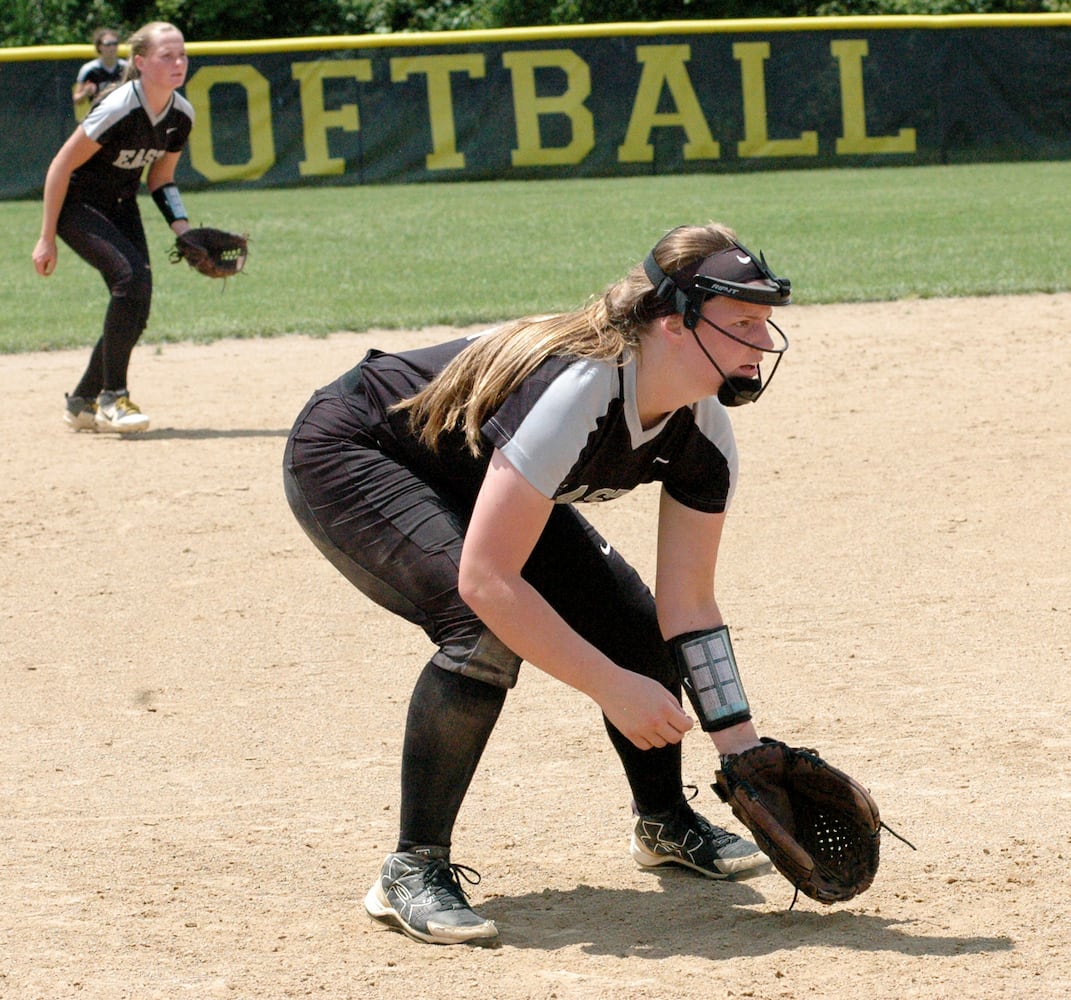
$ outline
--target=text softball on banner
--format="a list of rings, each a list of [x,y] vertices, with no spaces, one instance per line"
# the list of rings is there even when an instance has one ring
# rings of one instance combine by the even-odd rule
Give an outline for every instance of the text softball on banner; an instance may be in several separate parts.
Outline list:
[[[191,161],[195,169],[211,181],[261,179],[281,165],[276,137],[287,141],[283,159],[293,159],[302,178],[355,175],[354,179],[429,179],[435,175],[505,176],[525,168],[566,168],[565,173],[608,173],[661,160],[662,170],[679,170],[685,164],[708,165],[722,159],[722,142],[739,133],[727,154],[735,160],[820,157],[818,128],[771,135],[771,122],[803,117],[798,113],[772,114],[768,106],[767,71],[772,44],[764,41],[738,42],[730,47],[739,78],[720,92],[731,99],[719,111],[705,109],[701,94],[716,70],[687,44],[651,44],[634,46],[635,80],[618,61],[593,75],[598,63],[569,48],[392,56],[382,60],[364,57],[291,61],[286,68],[297,89],[296,115],[273,112],[273,94],[288,85],[247,63],[198,68],[185,91],[202,118],[216,123],[192,138]],[[916,128],[898,126],[892,134],[869,134],[863,72],[869,42],[861,39],[831,41],[829,54],[837,79],[835,156],[916,154]],[[213,109],[213,92],[227,105],[226,126]],[[622,89],[627,81],[631,88],[627,104]],[[229,101],[219,90],[235,88]],[[724,125],[716,136],[714,122]]]
[[[583,33],[566,29],[383,37],[263,43],[190,43],[191,67],[185,91],[198,117],[179,176],[185,186],[231,183],[246,185],[349,184],[710,172],[792,167],[1067,157],[1071,149],[1071,18],[1005,27],[948,18],[915,19],[956,28],[905,27],[903,18],[661,24],[657,35],[640,25],[590,26]],[[74,123],[68,106],[41,98],[62,91],[78,60],[13,65],[0,59],[0,119],[20,118],[3,134],[23,137],[3,182],[3,197],[17,197],[39,188],[50,157]],[[14,94],[13,69],[34,94]],[[53,130],[41,128],[41,113],[60,122]]]

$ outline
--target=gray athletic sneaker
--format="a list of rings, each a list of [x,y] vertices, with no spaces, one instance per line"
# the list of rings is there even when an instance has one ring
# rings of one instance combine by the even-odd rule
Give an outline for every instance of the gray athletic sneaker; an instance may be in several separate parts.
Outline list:
[[[95,417],[97,412],[97,404],[95,400],[73,395],[67,395],[64,413],[64,419],[67,425],[76,431],[96,431]]]
[[[650,868],[668,864],[685,866],[713,879],[743,878],[763,873],[771,868],[769,860],[756,845],[710,823],[683,801],[675,808],[662,813],[642,815],[638,818],[631,838],[630,853],[640,867]]]
[[[365,897],[364,904],[367,912],[374,919],[419,941],[438,944],[470,943],[482,946],[492,946],[498,943],[498,930],[493,921],[481,917],[472,910],[460,885],[459,876],[474,885],[480,881],[479,874],[466,866],[450,863],[448,847],[417,847],[410,852],[389,854],[377,879]]]

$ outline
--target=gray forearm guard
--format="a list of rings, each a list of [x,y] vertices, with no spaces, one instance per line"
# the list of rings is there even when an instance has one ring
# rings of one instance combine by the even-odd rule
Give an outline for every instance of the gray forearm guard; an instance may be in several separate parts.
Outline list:
[[[163,185],[152,192],[152,198],[169,226],[177,220],[189,220],[177,185],[173,181]]]
[[[669,641],[681,678],[682,684],[700,721],[702,729],[707,732],[718,731],[748,720],[752,715],[740,678],[727,627],[723,625],[713,629],[696,631],[676,636]]]

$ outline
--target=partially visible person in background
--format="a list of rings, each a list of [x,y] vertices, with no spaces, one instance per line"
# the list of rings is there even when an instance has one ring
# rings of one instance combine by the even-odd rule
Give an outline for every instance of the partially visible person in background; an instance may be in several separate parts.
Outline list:
[[[186,80],[188,61],[183,34],[172,23],[152,22],[132,35],[125,82],[94,105],[54,157],[45,177],[41,233],[32,255],[36,272],[47,278],[58,264],[57,236],[102,275],[110,294],[101,334],[79,383],[67,397],[64,419],[71,429],[126,433],[146,430],[150,421],[130,399],[127,380],[130,357],[148,322],[152,293],[152,273],[145,233],[136,197],[144,173],[154,202],[176,237],[191,228],[174,176],[192,127],[195,112],[189,102],[176,92]]]
[[[81,65],[73,89],[73,99],[76,119],[81,121],[92,105],[100,98],[102,91],[121,82],[128,62],[118,56],[119,36],[118,32],[110,28],[99,28],[94,32],[92,42],[99,56]]]

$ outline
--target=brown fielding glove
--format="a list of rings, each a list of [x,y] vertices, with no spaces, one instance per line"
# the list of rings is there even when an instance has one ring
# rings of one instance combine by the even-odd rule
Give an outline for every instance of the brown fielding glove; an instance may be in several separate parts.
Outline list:
[[[761,745],[723,759],[712,788],[753,835],[757,844],[770,858],[777,870],[800,892],[824,904],[848,900],[869,888],[878,869],[881,822],[877,805],[865,788],[846,774],[824,762],[813,749],[790,748],[782,742],[764,739]]]
[[[242,271],[248,256],[248,240],[246,236],[207,227],[189,229],[177,238],[174,246],[169,255],[172,263],[184,260],[200,273],[213,278],[228,278]]]

